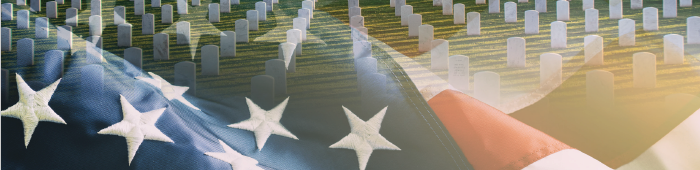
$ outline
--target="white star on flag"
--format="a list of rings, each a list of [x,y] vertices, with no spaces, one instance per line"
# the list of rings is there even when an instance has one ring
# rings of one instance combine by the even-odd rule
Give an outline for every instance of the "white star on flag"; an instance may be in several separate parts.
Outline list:
[[[190,87],[182,86],[175,86],[171,84],[159,76],[151,72],[147,72],[154,78],[148,78],[140,76],[139,76],[135,78],[146,82],[153,85],[154,86],[161,90],[164,96],[169,100],[178,100],[184,104],[194,109],[199,110],[201,110],[200,109],[192,104],[182,96],[189,88]]]
[[[24,129],[24,143],[26,149],[35,129],[40,121],[45,121],[57,123],[66,124],[66,122],[49,107],[48,104],[61,79],[59,79],[47,87],[37,92],[30,88],[19,74],[16,75],[17,86],[20,98],[19,102],[5,110],[1,111],[0,114],[2,116],[16,118],[22,121]]]
[[[151,140],[174,143],[171,139],[160,131],[155,125],[155,124],[166,108],[157,109],[144,113],[142,113],[135,109],[127,100],[124,96],[120,95],[120,101],[122,106],[123,120],[106,128],[99,131],[98,134],[109,135],[115,135],[125,137],[127,141],[128,150],[129,166],[143,140]]]
[[[262,149],[267,140],[271,134],[274,134],[298,140],[296,136],[290,132],[279,122],[285,109],[289,99],[289,97],[281,103],[272,109],[268,111],[261,108],[251,100],[247,97],[246,100],[251,116],[249,119],[233,124],[227,126],[229,127],[252,131],[255,135],[257,147],[260,151]]]
[[[348,109],[342,106],[350,124],[351,130],[350,134],[346,136],[339,141],[329,147],[330,148],[342,148],[355,150],[357,155],[360,167],[360,170],[364,170],[370,157],[374,149],[397,150],[402,150],[396,146],[379,134],[381,123],[387,110],[387,106],[366,122],[362,120]]]
[[[219,140],[220,145],[224,148],[225,153],[217,152],[206,152],[205,154],[207,155],[226,162],[230,164],[231,165],[233,170],[263,170],[263,169],[257,166],[258,162],[258,161],[254,159],[247,156],[243,155],[236,151],[226,144],[223,141]]]

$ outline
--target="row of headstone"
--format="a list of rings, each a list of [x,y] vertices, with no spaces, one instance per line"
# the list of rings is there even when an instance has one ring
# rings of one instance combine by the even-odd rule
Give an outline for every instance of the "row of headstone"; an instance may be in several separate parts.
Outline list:
[[[297,29],[301,31],[302,35],[302,41],[306,40],[307,38],[307,26],[306,28],[307,23],[306,18],[300,18],[298,17],[293,19],[293,29]],[[357,17],[356,15],[355,17]]]

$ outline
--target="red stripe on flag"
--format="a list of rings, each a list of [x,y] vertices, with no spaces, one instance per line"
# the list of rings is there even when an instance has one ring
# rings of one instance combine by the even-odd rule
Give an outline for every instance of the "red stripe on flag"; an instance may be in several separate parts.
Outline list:
[[[565,149],[571,149],[571,147],[538,130],[531,127],[517,120],[494,108],[458,91],[450,90],[445,90],[428,101],[429,104],[462,150],[466,157],[476,170],[519,170],[549,155]]]

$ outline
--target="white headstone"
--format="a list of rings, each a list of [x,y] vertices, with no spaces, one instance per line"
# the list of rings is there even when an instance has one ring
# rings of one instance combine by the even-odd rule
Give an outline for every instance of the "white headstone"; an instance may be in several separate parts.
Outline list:
[[[258,14],[261,12],[254,10],[248,10],[246,14],[246,19],[248,22],[249,30],[258,30],[258,25],[259,21],[258,18]]]
[[[49,19],[45,17],[38,17],[36,18],[35,19],[35,37],[36,39],[40,39],[49,38],[49,32],[50,34],[49,27]]]
[[[419,36],[419,26],[423,25],[422,24],[422,15],[418,14],[413,14],[409,16],[409,21],[408,36],[411,37],[415,37]]]
[[[686,23],[687,31],[687,43],[690,44],[700,44],[700,17],[697,16],[687,17],[687,25]]]
[[[489,71],[482,71],[474,74],[474,97],[482,102],[494,107],[499,107],[500,105],[500,77],[497,73]]]
[[[134,15],[141,15],[145,14],[145,0],[134,0]]]
[[[597,32],[599,27],[599,11],[596,9],[586,9],[585,12],[585,32]]]
[[[78,10],[75,8],[69,8],[67,9],[66,10],[66,17],[65,24],[73,27],[77,27],[78,25]]]
[[[480,35],[480,13],[476,12],[471,12],[467,13],[467,35]]]
[[[556,2],[557,8],[557,20],[560,21],[569,21],[570,12],[569,1],[563,0],[559,0]]]
[[[595,9],[595,0],[582,0],[582,10],[584,10],[584,11],[588,9]],[[631,0],[633,1],[635,0]]]
[[[359,0],[348,0],[348,6],[349,8],[354,7],[359,7]],[[390,6],[393,7],[395,6]]]
[[[287,30],[287,42],[298,44],[295,50],[295,54],[298,56],[301,56],[302,54],[302,31],[298,29],[289,29],[291,30]]]
[[[586,72],[586,93],[587,103],[590,107],[597,108],[601,108],[605,109],[605,107],[613,106],[615,102],[614,77],[613,73],[607,71],[601,70],[594,70]]]
[[[612,19],[622,19],[623,17],[623,4],[622,0],[609,0],[609,18]]]
[[[201,53],[202,57],[201,61],[202,65],[202,70],[201,74],[204,75],[219,75],[219,47],[215,45],[206,45],[202,47],[201,48]]]
[[[122,24],[118,25],[117,35],[117,39],[118,43],[117,43],[119,47],[131,47],[132,45],[132,25],[127,23],[126,24]]]
[[[89,17],[89,35],[94,36],[101,36],[102,34],[102,20],[101,16],[97,15],[93,15]]]
[[[351,40],[352,38],[353,42],[358,41],[367,41],[368,39],[368,31],[366,27],[352,27],[351,30]]]
[[[619,25],[618,24],[619,32],[619,45],[622,46],[634,46],[635,44],[635,21],[630,19],[622,19],[618,21]]]
[[[564,22],[560,21],[556,21],[551,23],[551,48],[567,48],[567,24]]]
[[[148,13],[143,15],[142,16],[142,35],[153,35],[155,32],[155,23],[154,18],[155,20],[154,14]]]
[[[525,34],[539,34],[539,12],[534,10],[528,10],[526,11],[525,12],[525,21],[524,25],[525,29]]]
[[[103,57],[103,41],[102,37],[98,36],[91,36],[87,38],[86,39],[86,57],[87,63],[92,64],[96,64],[104,62],[105,60]]]
[[[461,55],[455,55],[449,57],[448,66],[448,81],[450,85],[456,89],[466,93],[470,89],[469,84],[470,81],[469,76],[469,58],[465,56]]]
[[[161,6],[161,0],[151,0],[151,7],[156,8],[160,8]]]
[[[654,31],[658,30],[658,9],[653,7],[648,7],[643,9],[643,29],[646,31]]]
[[[223,57],[235,57],[236,55],[236,36],[235,32],[231,31],[224,31],[220,33],[220,56]]]
[[[34,40],[29,38],[24,38],[17,41],[17,55],[16,53],[17,59],[17,66],[21,67],[34,65]]]
[[[46,2],[46,14],[47,18],[57,18],[57,5],[56,1],[48,1],[50,2]]]
[[[449,47],[449,42],[446,40],[442,39],[432,40],[431,59],[431,69],[434,70],[443,70],[448,69]],[[443,0],[443,4],[445,3]]]
[[[296,53],[295,55],[296,44],[288,42],[284,42],[286,43],[281,43],[278,48],[278,58],[284,60],[286,65],[287,71],[288,73],[292,73],[295,72],[296,68]]]
[[[357,58],[354,63],[357,74],[358,81],[361,81],[363,76],[364,77],[373,73],[377,73],[377,59],[370,57],[367,57],[363,58]],[[360,90],[362,87],[361,82],[358,83]]]
[[[535,10],[541,13],[546,13],[547,11],[547,0],[535,0]]]
[[[238,19],[240,20],[236,20],[235,25],[236,38],[236,42],[245,42],[245,43],[249,42],[249,28],[248,21],[244,19]]]
[[[12,20],[14,17],[14,11],[12,11],[12,4],[10,3],[5,3],[3,4],[2,5],[2,20],[5,21],[12,21]]]
[[[560,84],[561,84],[562,80],[562,56],[558,54],[554,53],[545,53],[540,56],[540,86],[544,86],[555,87]]]
[[[418,51],[421,52],[425,52],[430,51],[432,46],[432,42],[434,38],[434,27],[431,25],[426,25],[428,24],[419,26],[419,46]]]
[[[168,60],[169,58],[169,35],[166,33],[158,33],[153,36],[153,42],[154,60]]]
[[[141,48],[135,47],[131,47],[124,50],[124,57],[125,61],[130,63],[136,67],[137,68],[142,69],[143,51]]]
[[[642,9],[643,7],[643,0],[630,0],[630,9]]]
[[[520,37],[512,37],[507,39],[507,67],[526,67],[526,41],[524,38]]]
[[[692,0],[680,0],[679,6],[682,7],[692,7]]]
[[[596,35],[589,35],[585,37],[584,38],[584,61],[586,65],[603,65],[604,63],[604,50],[603,37]]]
[[[117,25],[126,23],[125,7],[123,6],[115,6],[114,9],[113,13],[114,13],[113,17],[114,17],[113,21],[114,25]]]
[[[359,27],[364,27],[364,17],[362,16],[354,16],[351,18],[350,19],[349,23],[350,27],[358,28]]]
[[[181,21],[176,24],[176,28],[177,38],[176,40],[177,44],[181,45],[184,44],[190,44],[191,41],[190,36],[191,38],[190,29],[190,23],[186,21]]]
[[[101,17],[101,11],[102,1],[100,0],[91,0],[90,7],[91,5],[90,11],[91,9],[91,15],[100,15]],[[135,4],[135,7],[138,8],[138,5]],[[144,0],[140,0],[142,1]]]
[[[237,4],[235,5],[240,4],[240,0],[231,0],[231,4]]]
[[[371,58],[372,56],[372,46],[370,42],[366,41],[357,41],[353,42],[353,53],[354,59],[363,58],[363,57],[367,57]]]
[[[306,1],[302,1],[302,9],[309,9],[310,13],[310,18],[313,18],[314,14],[313,16],[314,10],[314,2],[310,0],[304,0]]]
[[[180,86],[186,86],[190,88],[185,92],[191,95],[196,96],[196,64],[192,62],[188,61],[183,61],[176,64],[175,63],[174,70],[174,80],[173,85]]]
[[[294,18],[293,21],[293,29],[297,29],[301,30],[302,36],[302,40],[306,40],[307,29],[306,26],[307,23],[306,18]]]
[[[489,2],[489,13],[500,13],[500,0],[488,0]]]
[[[256,2],[255,5],[255,11],[257,11],[259,12],[258,16],[259,20],[265,21],[267,17],[266,16],[267,10],[267,6],[265,2]],[[252,21],[248,20],[250,25],[250,23]]]
[[[306,20],[306,29],[310,29],[310,23],[311,19],[310,14],[310,10],[308,9],[298,9],[298,17],[301,18],[305,18]]]
[[[0,35],[1,40],[0,45],[1,43],[1,51],[11,51],[12,43],[12,32],[11,28],[6,27],[2,27],[1,30],[1,37]]]
[[[173,23],[173,6],[169,4],[168,4],[161,6],[161,23]]]
[[[401,12],[402,12],[401,17],[401,26],[408,26],[408,19],[411,14],[413,14],[413,7],[410,5],[405,5],[400,8],[403,8]],[[352,16],[351,19],[352,21]]]
[[[465,5],[460,3],[456,3],[458,4],[454,4],[454,24],[466,24],[466,18]]]
[[[433,0],[433,6],[442,6],[442,0]]]
[[[209,22],[212,23],[216,22],[220,22],[220,9],[219,4],[215,3],[210,3],[208,7],[209,7],[209,12],[208,10],[209,18]],[[223,0],[221,1],[225,1],[227,0]]]
[[[475,4],[486,4],[486,0],[475,0]]]
[[[663,17],[666,18],[673,18],[677,17],[677,9],[678,3],[677,5],[677,0],[663,0]]]
[[[40,12],[42,7],[41,8],[42,3],[41,5],[41,0],[30,0],[31,4],[30,2],[30,11],[35,12]]]
[[[177,0],[177,8],[178,14],[188,14],[188,5],[187,0]]]
[[[17,13],[17,29],[29,29],[30,27],[30,12],[27,10],[19,10]]]
[[[231,11],[231,0],[220,0],[219,12],[222,13],[230,13]]]
[[[396,0],[396,5],[395,3],[396,7],[394,8],[395,10],[395,16],[401,16],[401,9],[400,7],[404,5],[406,5],[406,0]]]
[[[192,4],[192,6],[200,6],[201,4],[201,0],[191,0]]]
[[[443,1],[442,4],[442,14],[445,15],[453,15],[453,0],[441,0]]]
[[[517,22],[517,4],[514,2],[506,2],[504,5],[504,13],[505,22],[508,23],[513,23]]]
[[[82,10],[81,5],[81,0],[71,0],[71,7],[74,8],[79,9],[77,10]],[[24,0],[20,0],[22,1],[24,1]],[[21,1],[19,0],[17,0],[19,1]]]
[[[633,86],[636,88],[654,88],[656,85],[656,57],[654,54],[646,52],[639,52],[633,54]]]
[[[266,12],[270,12],[274,10],[273,9],[274,3],[273,5],[272,0],[264,0],[262,1],[266,3]]]
[[[287,88],[286,77],[286,69],[284,60],[280,59],[272,59],[265,62],[265,74],[273,77],[274,79],[274,90],[276,94],[281,96],[286,95]]]
[[[684,62],[684,54],[685,56],[684,47],[684,40],[683,36],[676,34],[668,34],[664,36],[664,64],[683,64]]]
[[[349,11],[348,17],[350,18],[354,16],[360,16],[362,15],[361,10],[361,8],[359,7],[351,7],[350,6]]]

